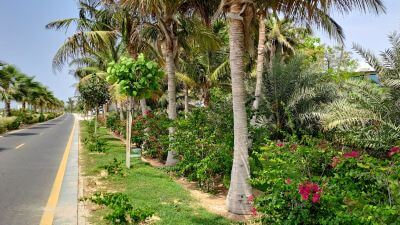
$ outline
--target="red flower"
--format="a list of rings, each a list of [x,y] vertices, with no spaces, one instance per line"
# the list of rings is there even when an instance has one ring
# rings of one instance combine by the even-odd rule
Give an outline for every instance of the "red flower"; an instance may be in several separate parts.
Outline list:
[[[339,157],[337,156],[336,156],[332,158],[332,160],[331,164],[332,168],[335,168],[340,162],[341,161]]]
[[[257,216],[257,211],[255,207],[254,207],[251,209],[251,213],[253,216]]]
[[[393,146],[388,153],[388,156],[391,157],[395,154],[398,153],[400,153],[400,147],[396,146]]]
[[[254,201],[254,197],[255,196],[251,195],[247,197],[247,199],[249,203]]]
[[[315,193],[313,196],[312,201],[314,203],[316,203],[320,201],[320,194],[319,193]]]
[[[360,153],[356,151],[352,151],[352,152],[345,153],[343,156],[345,157],[343,158],[358,158],[360,155]]]
[[[290,147],[291,152],[292,151],[296,151],[297,149],[297,144],[292,144]]]
[[[290,185],[292,181],[291,180],[290,178],[289,178],[285,180],[285,183],[288,185]]]
[[[278,147],[283,147],[284,145],[284,143],[279,141],[276,145]]]
[[[299,193],[301,196],[302,200],[306,201],[309,200],[310,195],[312,195],[312,197],[311,201],[314,203],[315,203],[319,202],[322,191],[318,184],[310,182],[305,182],[307,183],[300,184],[298,188]]]

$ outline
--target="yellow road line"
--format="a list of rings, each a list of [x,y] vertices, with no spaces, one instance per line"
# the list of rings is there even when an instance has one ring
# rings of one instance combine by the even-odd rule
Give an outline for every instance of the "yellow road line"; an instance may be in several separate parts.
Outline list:
[[[62,183],[65,173],[69,154],[73,139],[73,136],[76,125],[76,121],[75,119],[74,123],[68,142],[64,152],[63,157],[58,170],[52,189],[45,208],[40,222],[40,225],[52,225],[54,217],[56,207],[57,207],[58,200],[61,189]]]
[[[18,149],[25,145],[25,143],[23,143],[21,144],[14,148],[17,149]]]

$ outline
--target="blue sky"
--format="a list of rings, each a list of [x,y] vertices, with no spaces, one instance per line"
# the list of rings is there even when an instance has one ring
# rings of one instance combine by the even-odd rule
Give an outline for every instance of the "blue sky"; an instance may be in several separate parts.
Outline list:
[[[46,30],[45,25],[51,21],[62,18],[74,17],[78,14],[76,0],[0,0],[0,59],[15,65],[28,75],[35,75],[38,80],[50,88],[58,98],[65,100],[69,97],[74,95],[74,89],[72,86],[75,82],[71,75],[67,74],[67,70],[60,73],[54,74],[52,68],[52,59],[55,53],[64,41],[68,34],[51,30]],[[378,53],[379,51],[388,47],[387,34],[395,30],[400,30],[400,0],[384,0],[387,8],[387,14],[378,16],[354,12],[349,15],[337,15],[333,17],[343,26],[346,36],[346,45],[350,50],[352,43],[357,43]],[[323,36],[322,40],[328,43],[332,43],[327,37]]]

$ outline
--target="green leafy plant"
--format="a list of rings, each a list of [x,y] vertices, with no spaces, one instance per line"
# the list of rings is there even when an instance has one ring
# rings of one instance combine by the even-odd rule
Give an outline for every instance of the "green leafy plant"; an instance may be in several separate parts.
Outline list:
[[[153,215],[154,211],[149,209],[143,208],[134,208],[127,195],[120,193],[99,193],[99,192],[83,200],[89,200],[93,203],[106,206],[113,210],[111,213],[105,216],[105,219],[109,221],[113,224],[136,224],[140,222]]]
[[[385,159],[379,159],[357,150],[347,150],[343,152],[336,150],[324,141],[320,141],[317,145],[311,145],[307,146],[292,142],[274,142],[270,141],[258,152],[254,152],[252,158],[253,186],[265,192],[254,200],[257,211],[262,213],[262,220],[267,224],[395,224],[399,219],[398,210],[400,205],[399,186],[398,180],[400,175],[399,148],[394,148],[389,152],[392,157]]]
[[[226,110],[229,106],[229,101],[225,101],[225,99],[221,97],[218,103],[217,100],[209,109],[201,108],[193,109],[186,119],[179,119],[176,124],[176,132],[171,142],[172,148],[178,152],[180,159],[179,163],[175,167],[176,172],[187,177],[191,180],[197,181],[198,185],[206,191],[213,191],[221,184],[229,180],[232,161],[233,137],[231,132],[232,128],[232,116],[231,112]],[[216,97],[214,92],[213,98]]]
[[[164,73],[155,62],[147,60],[143,54],[140,54],[136,60],[131,59],[133,58],[122,57],[118,63],[114,62],[110,63],[107,72],[110,75],[106,79],[111,83],[118,83],[120,87],[120,92],[128,96],[141,98],[145,98],[151,96],[152,92],[159,89],[159,83],[164,74]]]
[[[113,175],[117,175],[124,176],[123,164],[122,162],[117,160],[117,158],[114,158],[113,162],[110,163],[106,165],[101,167],[101,168],[105,169],[108,173],[108,174]]]

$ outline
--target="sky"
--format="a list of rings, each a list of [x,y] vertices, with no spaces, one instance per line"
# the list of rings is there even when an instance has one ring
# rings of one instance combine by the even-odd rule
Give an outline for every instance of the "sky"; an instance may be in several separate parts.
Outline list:
[[[62,72],[54,73],[52,67],[52,59],[54,55],[70,33],[45,29],[45,25],[51,21],[64,18],[76,17],[78,13],[76,0],[0,0],[0,59],[16,66],[23,72],[29,75],[36,76],[36,79],[50,88],[59,99],[65,100],[69,97],[74,96],[74,89],[73,84],[77,82],[68,73],[68,69]],[[354,12],[348,15],[334,15],[335,20],[343,27],[346,37],[346,45],[347,49],[351,50],[352,43],[357,43],[377,53],[389,47],[387,35],[394,30],[400,30],[400,0],[383,0],[387,9],[387,13],[379,16]],[[323,43],[334,44],[325,34],[321,36]],[[316,33],[320,36],[320,31]]]

